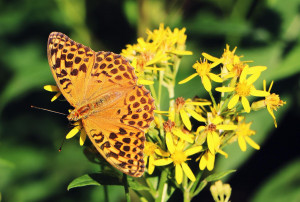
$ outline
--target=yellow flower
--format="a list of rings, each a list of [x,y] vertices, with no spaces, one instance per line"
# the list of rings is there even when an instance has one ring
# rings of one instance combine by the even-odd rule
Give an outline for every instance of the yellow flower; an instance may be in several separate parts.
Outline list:
[[[82,125],[81,121],[78,121],[74,123],[75,127],[66,135],[66,139],[69,139],[73,137],[80,131],[80,135],[79,142],[81,146],[83,145],[86,139],[86,137],[87,135],[85,130]]]
[[[199,126],[196,133],[199,134],[201,133],[199,132],[206,134],[207,144],[209,150],[211,154],[215,155],[216,151],[217,152],[227,157],[227,154],[223,151],[220,149],[221,139],[220,134],[221,132],[219,131],[230,130],[234,130],[238,127],[236,125],[232,125],[220,124],[223,122],[223,118],[217,115],[213,116],[213,114],[211,113],[207,113],[207,119],[206,126]]]
[[[279,95],[278,95],[274,93],[267,95],[264,100],[262,100],[252,103],[251,108],[254,110],[259,110],[259,109],[267,107],[268,112],[269,112],[272,117],[273,118],[275,127],[277,128],[277,124],[275,115],[274,114],[273,110],[277,111],[277,107],[278,108],[284,104],[286,104],[287,103],[281,100],[280,99]],[[271,89],[273,85],[273,81],[272,81],[267,92],[270,93]],[[264,79],[263,83],[264,91],[266,91],[266,82]]]
[[[212,80],[216,82],[223,82],[223,80],[217,75],[210,72],[212,68],[213,68],[218,65],[209,63],[204,59],[203,63],[201,59],[200,58],[200,62],[197,61],[193,66],[194,69],[196,69],[197,73],[195,73],[183,80],[178,83],[181,84],[185,83],[189,81],[198,75],[201,77],[202,84],[203,84],[206,91],[210,92],[211,90],[211,81],[209,80]]]
[[[144,152],[145,156],[144,157],[145,167],[148,163],[148,173],[151,175],[153,172],[155,168],[154,161],[157,157],[156,154],[160,155],[161,156],[166,156],[166,157],[170,155],[169,153],[165,152],[155,144],[151,142],[146,141],[145,144]]]
[[[216,184],[211,185],[210,190],[215,202],[228,202],[230,198],[231,192],[232,190],[229,184],[223,184],[222,181],[219,180],[214,183]]]
[[[159,27],[159,29],[156,29],[152,31],[148,30],[146,32],[148,36],[147,41],[151,41],[164,52],[170,53],[178,55],[192,55],[192,51],[185,51],[185,44],[187,36],[185,34],[186,29],[184,28],[180,30],[176,27],[172,33],[172,30],[168,27],[164,28],[164,24],[162,22]]]
[[[195,111],[195,106],[204,106],[209,105],[212,103],[207,101],[201,102],[194,102],[190,99],[189,99],[185,101],[184,98],[180,97],[177,97],[175,104],[176,102],[175,109],[176,113],[180,115],[182,121],[187,129],[191,131],[192,127],[190,120],[190,116],[191,116],[195,119],[200,122],[206,122],[206,119],[200,115],[200,114]],[[176,120],[175,121],[177,124]]]
[[[238,117],[239,121],[237,129],[235,130],[236,136],[233,137],[236,139],[237,137],[239,146],[242,151],[246,151],[247,147],[246,143],[247,143],[252,147],[255,149],[259,150],[260,148],[260,146],[252,140],[249,136],[251,136],[255,134],[255,131],[251,130],[250,127],[252,123],[253,122],[251,122],[247,124],[245,122],[243,119],[243,117]]]
[[[226,69],[227,68],[228,70],[232,69],[232,66],[233,64],[238,62],[240,57],[235,55],[235,52],[237,48],[236,46],[232,51],[229,50],[229,46],[230,45],[226,44],[226,49],[224,49],[224,52],[221,58],[217,58],[206,53],[202,53],[203,57],[205,57],[207,60],[212,61],[215,66],[220,64],[222,63]]]
[[[186,150],[184,149],[185,145],[185,141],[182,140],[178,141],[176,145],[174,145],[174,143],[172,139],[168,140],[170,141],[167,140],[167,146],[169,151],[171,155],[169,158],[164,158],[156,160],[154,163],[157,166],[164,166],[172,163],[175,167],[175,178],[177,183],[181,185],[183,178],[183,172],[191,181],[195,181],[196,179],[192,171],[186,162],[186,161],[190,159],[188,157],[194,154],[198,153],[202,150],[202,146],[198,146],[192,147]]]
[[[240,98],[244,109],[248,114],[250,111],[250,106],[249,102],[246,97],[251,95],[254,96],[261,96],[259,97],[267,96],[270,94],[266,91],[256,90],[253,84],[259,77],[260,76],[260,72],[256,73],[252,75],[247,79],[246,78],[248,71],[248,67],[245,67],[242,72],[238,83],[237,83],[235,87],[218,87],[217,86],[216,91],[223,92],[234,92],[233,96],[230,100],[228,104],[228,108],[231,109],[237,104]]]
[[[57,92],[55,96],[51,99],[51,102],[55,101],[58,97],[62,94],[58,87],[53,85],[46,85],[45,84],[44,89],[50,92]]]
[[[236,46],[231,52],[229,49],[229,45],[227,44],[223,54],[221,58],[217,58],[206,53],[202,53],[203,56],[208,60],[213,62],[213,65],[219,65],[221,62],[223,65],[222,72],[221,74],[222,78],[226,79],[234,77],[239,77],[244,68],[247,66],[249,67],[246,63],[252,61],[242,61],[240,60],[241,56],[234,55],[237,48]],[[252,74],[266,70],[268,68],[265,66],[255,66],[248,69],[248,74]]]
[[[142,38],[138,38],[137,44],[131,45],[127,45],[125,49],[123,49],[121,54],[129,60],[130,60],[132,65],[135,69],[135,73],[139,79],[137,83],[147,85],[152,85],[154,80],[157,76],[157,71],[164,71],[168,65],[168,64],[172,62],[171,60],[174,55],[190,55],[193,53],[189,51],[185,51],[185,44],[186,36],[184,33],[185,29],[180,30],[177,28],[172,32],[168,26],[166,29],[162,23],[159,28],[152,31],[148,30],[146,32],[148,36],[146,41]]]

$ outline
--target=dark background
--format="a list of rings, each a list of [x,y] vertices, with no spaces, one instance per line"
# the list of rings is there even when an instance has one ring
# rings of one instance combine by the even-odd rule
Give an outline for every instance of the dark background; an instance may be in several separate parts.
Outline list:
[[[203,51],[218,57],[222,55],[225,44],[230,44],[231,50],[237,45],[237,55],[244,55],[243,60],[253,60],[252,65],[264,65],[268,67],[257,82],[257,88],[262,89],[262,80],[266,79],[268,84],[274,80],[272,91],[280,95],[281,99],[287,102],[276,114],[278,125],[276,130],[272,119],[266,110],[253,113],[247,117],[248,122],[253,121],[252,129],[256,131],[254,139],[261,147],[261,151],[256,151],[248,146],[247,152],[241,152],[236,143],[227,148],[229,159],[220,157],[216,164],[216,172],[231,169],[238,169],[226,180],[233,188],[231,201],[300,201],[299,117],[300,53],[300,0],[281,1],[277,0],[203,0],[167,1],[101,0],[72,0],[41,1],[25,0],[0,0],[0,191],[3,201],[102,201],[104,188],[92,186],[67,190],[68,184],[75,178],[87,173],[97,172],[98,167],[86,159],[76,137],[64,143],[62,153],[57,151],[71,126],[65,117],[57,114],[31,109],[30,104],[66,113],[70,106],[65,102],[49,102],[53,95],[43,90],[44,85],[55,83],[50,71],[47,60],[46,46],[48,35],[53,31],[63,32],[76,41],[89,46],[95,50],[104,50],[120,53],[126,44],[136,43],[137,37],[144,36],[146,28],[155,29],[162,22],[173,29],[186,27],[187,41],[187,50],[193,51],[194,55],[184,57],[178,75],[178,81],[193,73],[192,65],[198,60]],[[191,97],[198,96],[203,97],[207,96],[196,78],[186,85],[176,87],[176,96]],[[109,196],[111,201],[125,200],[123,187],[109,187]],[[212,201],[208,187],[194,200]],[[169,201],[175,201],[182,196],[177,191]]]

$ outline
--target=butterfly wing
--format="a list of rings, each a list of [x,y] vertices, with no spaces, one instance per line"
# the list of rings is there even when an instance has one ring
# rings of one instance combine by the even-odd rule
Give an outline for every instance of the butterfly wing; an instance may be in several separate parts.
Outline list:
[[[91,49],[81,44],[77,43],[72,40],[67,36],[61,33],[57,32],[52,32],[49,36],[48,41],[47,52],[48,56],[48,60],[53,76],[60,90],[69,103],[74,107],[78,106],[82,103],[85,98],[84,93],[86,89],[84,85],[89,78],[89,72],[94,63],[95,57],[95,52]]]
[[[120,101],[112,103],[97,113],[92,115],[87,118],[82,120],[82,122],[87,133],[93,143],[99,152],[106,158],[109,163],[124,173],[135,177],[139,177],[143,174],[144,170],[143,152],[145,139],[144,130],[148,128],[150,123],[153,119],[154,100],[150,95],[149,91],[142,86],[135,86],[122,97],[121,96]]]

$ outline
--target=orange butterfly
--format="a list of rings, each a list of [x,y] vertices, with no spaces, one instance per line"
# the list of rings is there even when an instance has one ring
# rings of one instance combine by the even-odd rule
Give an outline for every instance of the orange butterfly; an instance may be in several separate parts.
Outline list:
[[[103,157],[112,165],[124,173],[136,177],[140,177],[144,171],[144,167],[143,153],[145,138],[144,132],[154,118],[153,112],[154,108],[154,100],[151,96],[149,91],[143,86],[137,84],[137,77],[135,76],[134,69],[126,59],[120,55],[110,52],[99,51],[95,52],[90,48],[75,42],[65,35],[58,32],[52,32],[49,37],[47,51],[49,64],[53,75],[58,87],[68,102],[75,108],[67,117],[71,121],[75,121],[80,120],[92,143]]]

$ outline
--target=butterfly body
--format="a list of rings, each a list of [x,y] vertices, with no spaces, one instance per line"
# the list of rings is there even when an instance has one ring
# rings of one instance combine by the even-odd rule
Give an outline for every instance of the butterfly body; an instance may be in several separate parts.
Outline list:
[[[121,97],[122,93],[118,92],[112,92],[104,95],[94,101],[90,103],[88,103],[79,107],[75,107],[75,109],[71,111],[67,118],[71,121],[77,121],[81,119],[85,119],[89,116],[98,112],[102,110],[102,109],[106,107],[104,106],[112,102],[116,102]]]
[[[145,138],[144,134],[153,119],[154,101],[149,92],[144,86],[137,85],[137,78],[134,73],[134,69],[126,59],[120,55],[109,52],[100,51],[96,52],[89,48],[72,40],[67,36],[58,32],[54,32],[50,34],[48,41],[48,59],[51,70],[58,87],[66,99],[75,109],[66,117],[72,121],[76,121],[80,120],[89,138],[95,147],[104,158],[112,165],[119,170],[129,175],[136,177],[140,177],[144,171],[143,153]]]

